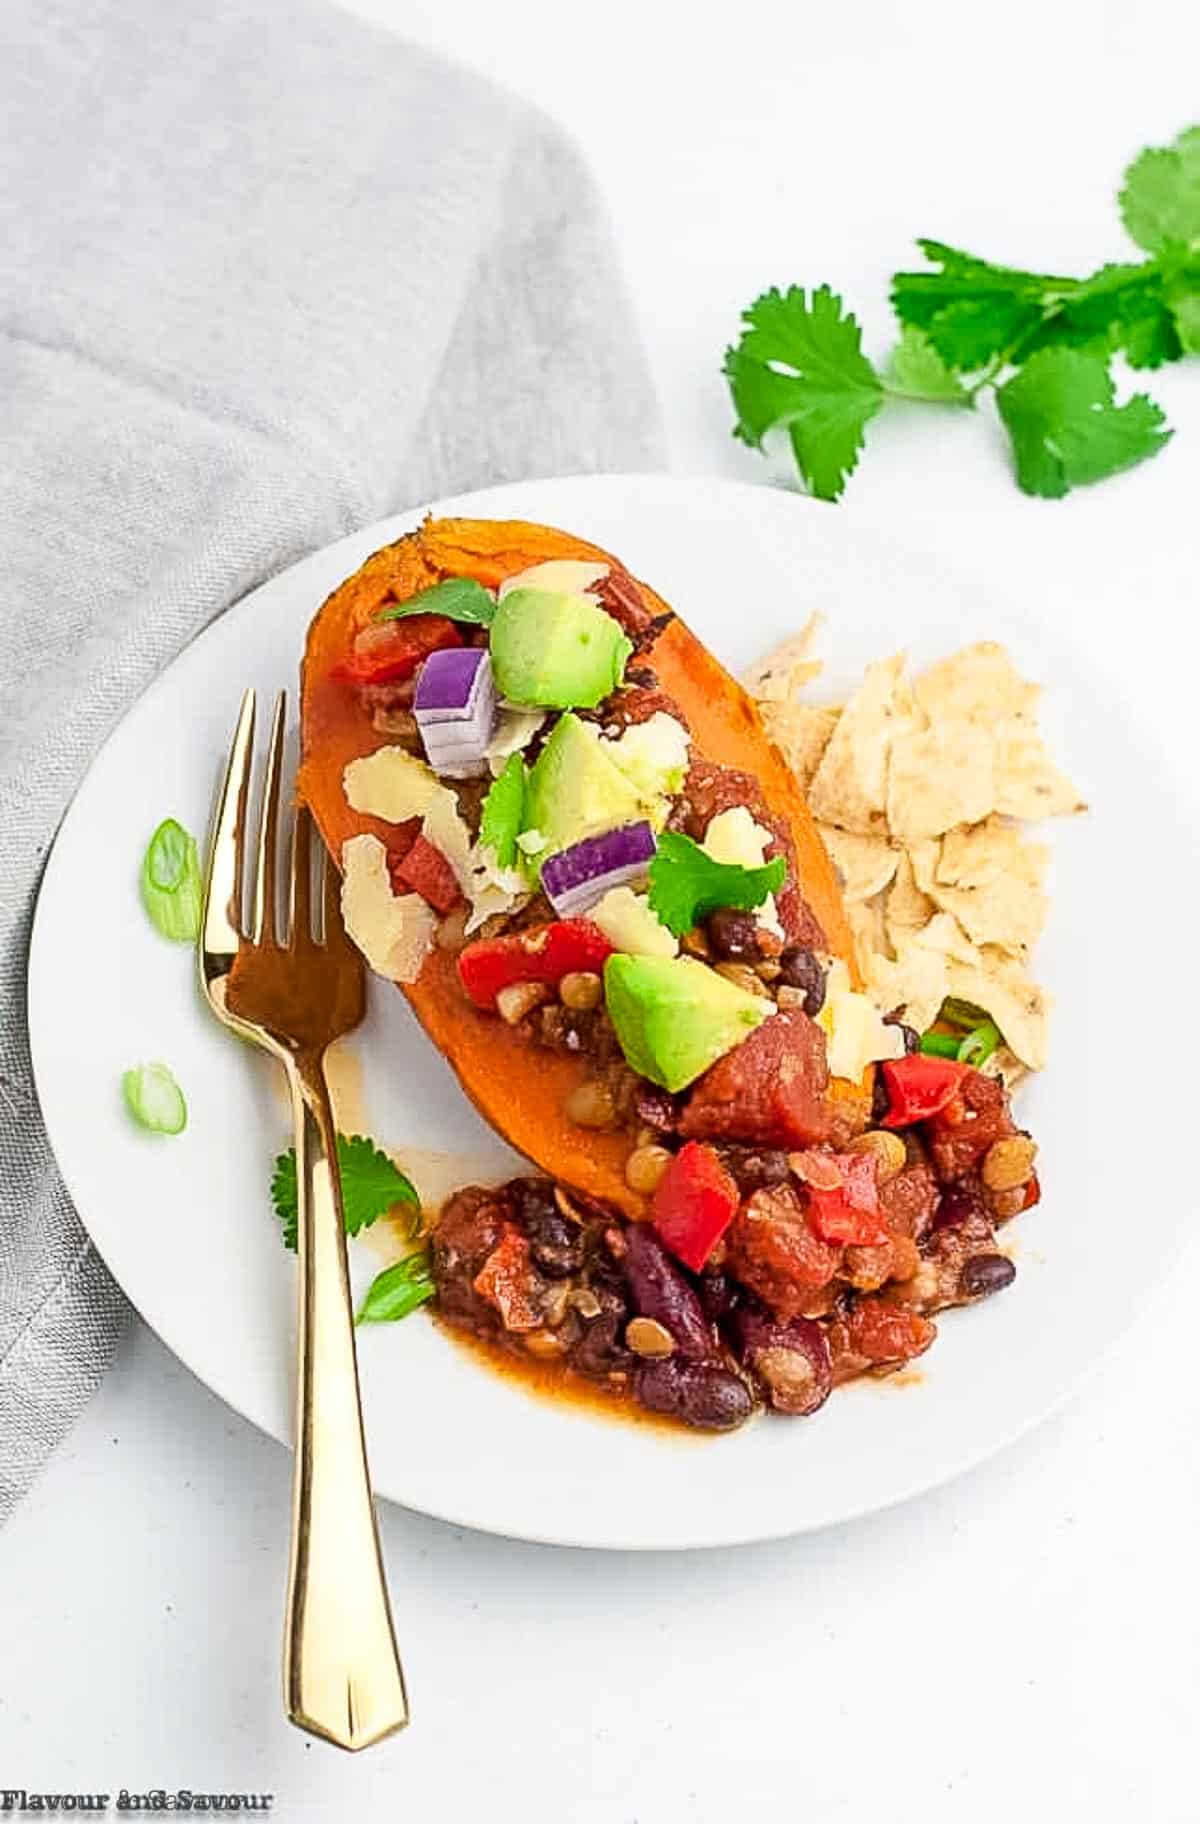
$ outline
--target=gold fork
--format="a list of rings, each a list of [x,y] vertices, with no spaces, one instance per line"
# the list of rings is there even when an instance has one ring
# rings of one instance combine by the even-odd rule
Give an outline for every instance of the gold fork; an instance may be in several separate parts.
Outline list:
[[[304,807],[295,813],[291,857],[288,930],[281,933],[277,913],[277,852],[286,697],[279,693],[269,744],[250,933],[243,932],[247,802],[254,744],[255,692],[244,696],[218,804],[207,870],[200,950],[201,987],[215,1015],[238,1034],[260,1045],[284,1066],[291,1094],[296,1140],[300,1293],[296,1447],[291,1549],[284,1641],[284,1698],[288,1717],[297,1725],[350,1750],[365,1747],[405,1725],[408,1711],[380,1551],[364,1438],[334,1124],[323,1062],[328,1044],[360,1023],[365,1005],[363,964],[344,931],[335,876],[320,842],[316,846],[320,886],[314,894],[312,822]]]

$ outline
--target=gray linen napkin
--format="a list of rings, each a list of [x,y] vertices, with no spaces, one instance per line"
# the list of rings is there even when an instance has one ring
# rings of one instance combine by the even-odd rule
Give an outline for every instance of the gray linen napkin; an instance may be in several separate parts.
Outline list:
[[[197,8],[140,0],[10,0],[0,11],[0,1093],[0,1521],[6,1516],[103,1374],[125,1313],[124,1301],[88,1243],[49,1154],[32,1087],[24,1015],[25,958],[33,895],[48,846],[73,789],[112,723],[193,634],[254,585],[308,551],[392,510],[467,486],[526,475],[648,466],[661,456],[655,407],[596,198],[571,148],[541,116],[469,74],[307,1],[209,0]]]

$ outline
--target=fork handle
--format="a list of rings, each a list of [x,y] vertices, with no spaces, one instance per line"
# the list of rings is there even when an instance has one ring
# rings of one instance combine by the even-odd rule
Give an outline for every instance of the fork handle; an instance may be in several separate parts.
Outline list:
[[[321,1060],[297,1060],[290,1072],[296,1137],[300,1287],[298,1398],[291,1554],[284,1642],[284,1696],[288,1717],[297,1725],[348,1749],[360,1749],[403,1726],[409,1720],[405,1688],[395,1640],[371,1491],[358,1382],[352,1306],[333,1119]]]

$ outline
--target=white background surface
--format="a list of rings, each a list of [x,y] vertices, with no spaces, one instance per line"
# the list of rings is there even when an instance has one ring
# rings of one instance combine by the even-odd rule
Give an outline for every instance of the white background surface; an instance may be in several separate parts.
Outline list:
[[[1200,1707],[1195,1574],[1200,1465],[1193,1315],[1200,1273],[1195,1250],[1136,1338],[1060,1417],[986,1467],[923,1501],[831,1533],[747,1551],[676,1558],[604,1558],[500,1543],[387,1509],[382,1524],[417,1720],[408,1735],[354,1762],[289,1730],[278,1713],[277,1665],[290,1461],[215,1401],[139,1326],[85,1417],[0,1539],[0,1785],[55,1790],[198,1788],[276,1792],[275,1816],[339,1820],[357,1815],[630,1824],[782,1817],[832,1824],[1051,1817],[1192,1822],[1200,1817],[1192,1750]],[[619,0],[588,10],[517,0],[360,0],[360,10],[469,59],[540,100],[576,133],[607,195],[662,396],[677,470],[755,476],[757,462],[731,442],[718,359],[742,304],[768,283],[831,281],[860,309],[873,353],[886,339],[886,278],[922,232],[1029,265],[1070,271],[1124,255],[1111,198],[1126,157],[1199,117],[1200,18],[1184,5],[951,6],[679,7]],[[878,423],[846,507],[883,515],[1090,643],[1101,665],[1159,700],[1171,757],[1158,780],[1130,780],[1130,802],[1193,767],[1200,365],[1148,380],[1179,432],[1166,454],[1125,478],[1055,504],[1025,500],[1010,483],[994,425],[913,414]],[[1113,959],[1112,1004],[1133,1018],[1151,1056],[1155,1021],[1196,1015],[1154,971],[1153,924]],[[1131,1211],[1131,1232],[1153,1247],[1154,1210]]]

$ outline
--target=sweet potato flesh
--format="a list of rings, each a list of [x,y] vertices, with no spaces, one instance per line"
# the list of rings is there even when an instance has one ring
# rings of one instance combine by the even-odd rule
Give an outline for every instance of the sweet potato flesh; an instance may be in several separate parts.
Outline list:
[[[376,553],[325,602],[310,629],[302,670],[302,755],[298,787],[336,860],[347,838],[368,830],[388,844],[391,826],[351,810],[342,788],[346,763],[389,743],[391,736],[375,730],[355,688],[335,675],[357,635],[385,603],[406,599],[447,576],[468,575],[489,586],[544,560],[569,558],[616,564],[605,551],[563,532],[528,523],[447,519],[427,522],[419,531]],[[495,1017],[472,1007],[459,986],[453,953],[434,949],[416,982],[403,989],[432,1040],[447,1057],[471,1101],[510,1144],[564,1184],[638,1216],[645,1201],[624,1182],[629,1135],[582,1130],[566,1118],[562,1105],[585,1071],[579,1060],[530,1044]],[[835,874],[795,780],[767,736],[749,696],[677,617],[670,616],[643,658],[688,719],[696,752],[757,777],[769,808],[790,828],[802,893],[825,931],[830,947],[853,967],[853,953]],[[638,586],[652,617],[667,616],[667,605],[643,584]]]

